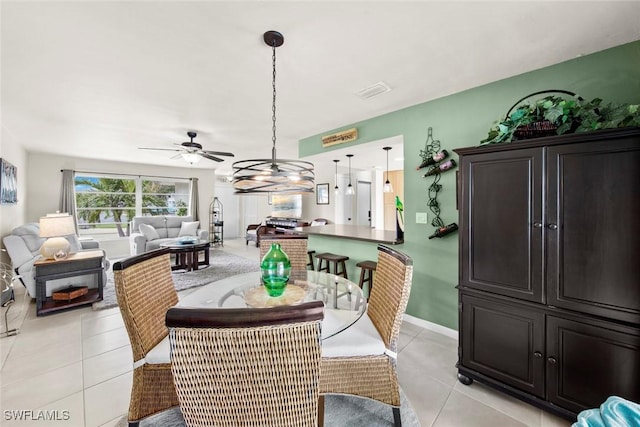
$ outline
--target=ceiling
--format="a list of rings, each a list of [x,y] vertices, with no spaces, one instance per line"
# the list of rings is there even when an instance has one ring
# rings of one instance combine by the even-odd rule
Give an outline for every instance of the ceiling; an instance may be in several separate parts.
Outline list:
[[[272,29],[282,32],[286,41],[277,51],[277,146],[279,157],[297,158],[297,140],[345,125],[535,69],[640,39],[640,2],[563,2],[351,1],[249,2],[233,1],[43,2],[1,1],[1,75],[2,143],[19,143],[29,151],[100,159],[183,167],[188,165],[165,151],[142,151],[138,147],[172,148],[172,144],[187,141],[186,131],[195,130],[204,149],[235,152],[236,160],[271,157],[271,49],[262,42],[262,33]],[[355,92],[382,80],[393,90],[365,101],[355,96]],[[352,167],[384,166],[384,150],[371,150],[380,157],[355,156]],[[202,159],[194,168],[217,168],[217,173],[230,173],[233,159],[218,163]]]

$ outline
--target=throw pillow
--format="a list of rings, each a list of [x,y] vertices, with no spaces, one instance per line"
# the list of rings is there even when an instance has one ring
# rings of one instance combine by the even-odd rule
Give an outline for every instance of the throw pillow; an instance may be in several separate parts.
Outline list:
[[[195,221],[193,222],[182,222],[181,224],[181,228],[179,232],[178,237],[191,236],[196,236],[198,227],[199,225],[199,221]]]
[[[146,224],[140,224],[139,228],[140,232],[145,236],[145,238],[149,241],[161,238],[160,237],[157,231],[153,226]]]

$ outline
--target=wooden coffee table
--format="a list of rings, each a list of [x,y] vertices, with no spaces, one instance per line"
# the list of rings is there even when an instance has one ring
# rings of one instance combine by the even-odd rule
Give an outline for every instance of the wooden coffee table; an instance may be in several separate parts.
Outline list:
[[[161,247],[170,249],[170,253],[175,255],[175,263],[172,267],[172,270],[177,270],[179,269],[189,271],[198,270],[199,266],[209,266],[209,256],[210,242],[206,240],[199,240],[194,243],[181,243],[178,241],[160,244]],[[204,258],[201,262],[198,253],[202,251],[204,254]]]

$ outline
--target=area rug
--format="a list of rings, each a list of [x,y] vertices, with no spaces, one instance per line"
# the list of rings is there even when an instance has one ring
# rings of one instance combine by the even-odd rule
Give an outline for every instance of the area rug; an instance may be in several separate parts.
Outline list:
[[[172,273],[174,284],[177,291],[181,291],[187,289],[197,287],[238,274],[259,270],[259,262],[257,258],[254,260],[239,256],[217,249],[210,251],[210,266],[194,271],[186,272],[178,270]],[[107,271],[107,281],[103,291],[103,300],[93,303],[93,310],[99,310],[114,307],[118,305],[115,293],[114,280],[112,268]]]
[[[326,395],[325,400],[325,427],[386,427],[393,426],[393,416],[391,407],[373,400],[344,395]],[[142,427],[186,427],[180,409],[176,407],[142,420],[138,426]],[[420,423],[411,405],[401,389],[401,419],[403,427],[420,427]],[[119,420],[115,427],[127,427],[126,416]],[[241,420],[237,423],[241,426]]]

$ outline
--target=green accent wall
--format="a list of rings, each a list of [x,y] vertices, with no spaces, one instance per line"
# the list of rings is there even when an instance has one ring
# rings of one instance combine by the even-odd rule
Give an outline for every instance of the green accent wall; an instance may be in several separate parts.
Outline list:
[[[492,83],[359,122],[347,124],[298,141],[300,158],[325,151],[321,143],[322,136],[354,127],[358,128],[358,140],[350,144],[342,144],[325,150],[342,149],[349,145],[357,145],[397,135],[403,135],[405,167],[404,179],[405,243],[395,247],[414,258],[414,272],[412,290],[407,309],[407,314],[453,329],[458,329],[457,308],[458,258],[458,233],[452,234],[440,239],[427,240],[435,229],[429,224],[415,224],[415,212],[429,212],[427,205],[427,189],[433,178],[423,178],[424,170],[416,172],[415,168],[420,162],[419,151],[424,148],[428,128],[432,126],[434,138],[457,159],[452,150],[460,147],[477,146],[486,135],[493,122],[503,117],[512,104],[527,94],[546,89],[563,89],[573,91],[587,100],[598,97],[608,102],[640,103],[640,40],[534,71]],[[441,207],[441,217],[445,223],[459,222],[455,202],[456,188],[454,171],[443,173],[440,183],[444,186],[438,197]],[[329,250],[335,253],[357,254],[367,258],[372,248],[356,248],[342,239],[325,238],[321,241],[322,251]],[[358,276],[349,276],[355,282]],[[435,81],[428,84],[438,85]]]

